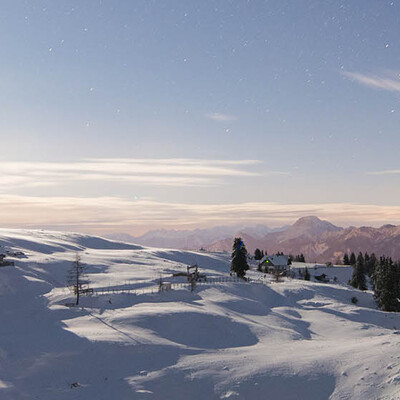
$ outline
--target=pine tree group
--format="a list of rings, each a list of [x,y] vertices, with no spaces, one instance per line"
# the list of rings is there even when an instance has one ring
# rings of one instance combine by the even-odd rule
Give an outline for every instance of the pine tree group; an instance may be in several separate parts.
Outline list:
[[[235,273],[239,277],[244,278],[246,272],[249,268],[247,261],[247,251],[243,241],[240,237],[234,239],[233,249],[232,250],[231,271]]]
[[[400,311],[400,263],[394,263],[391,258],[381,257],[377,265],[373,276],[374,286],[374,295],[380,308],[384,311]]]
[[[363,257],[363,265],[364,273],[370,277],[373,278],[374,271],[378,261],[374,253],[373,254],[372,252],[370,256],[366,251]],[[343,260],[343,264],[346,265],[351,265],[355,266],[357,262],[357,260],[354,253],[351,253],[351,257],[349,257],[348,253],[344,253]]]
[[[306,262],[303,253],[299,254],[301,255],[296,255],[293,259],[293,257],[290,258],[294,260],[293,261],[297,262],[301,262],[305,263]]]
[[[364,258],[364,269],[366,274],[372,278],[374,278],[373,277],[375,270],[376,267],[378,263],[378,261],[374,253],[373,252],[370,256],[368,253],[365,253]]]
[[[264,256],[264,252],[261,250],[257,248],[256,247],[254,254],[254,259],[257,260],[261,260]]]
[[[367,289],[365,273],[364,266],[364,258],[361,252],[360,252],[356,260],[355,265],[353,265],[353,275],[351,280],[350,281],[350,285],[361,290],[365,290]]]
[[[349,283],[354,287],[363,290],[367,290],[366,279],[366,275],[371,277],[373,283],[374,295],[379,307],[384,311],[395,311],[400,312],[400,262],[394,262],[390,257],[380,257],[379,262],[373,252],[370,256],[367,252],[363,255],[360,251],[356,259],[353,252],[349,259],[349,265],[355,260],[352,278]],[[343,260],[346,264],[346,253]]]

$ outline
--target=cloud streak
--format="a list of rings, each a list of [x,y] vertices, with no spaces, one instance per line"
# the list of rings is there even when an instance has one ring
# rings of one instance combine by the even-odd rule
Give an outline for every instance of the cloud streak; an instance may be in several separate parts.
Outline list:
[[[117,232],[141,233],[154,228],[183,228],[208,227],[221,224],[244,223],[267,223],[275,226],[290,223],[301,216],[316,215],[342,225],[355,225],[370,224],[375,226],[387,223],[400,223],[400,206],[383,206],[347,203],[297,204],[281,204],[270,202],[256,202],[213,204],[197,204],[161,202],[148,199],[131,199],[115,197],[92,197],[88,198],[68,197],[35,197],[8,195],[0,195],[0,218],[3,227],[14,228],[46,228],[90,232],[98,234]]]
[[[400,92],[400,73],[392,73],[387,76],[380,76],[372,74],[364,74],[357,72],[347,72],[345,71],[341,73],[352,80],[357,82],[362,85],[378,89],[394,92]]]
[[[212,112],[214,113],[211,113],[205,114],[205,117],[212,120],[219,122],[231,122],[236,120],[237,119],[235,116],[227,114]]]
[[[261,174],[247,169],[261,163],[257,160],[208,160],[186,159],[86,159],[78,162],[61,163],[51,162],[0,162],[0,169],[2,173],[0,180],[0,187],[8,190],[14,187],[22,187],[49,186],[73,182],[92,181],[96,182],[100,181],[146,185],[202,187],[222,185],[226,178],[255,177]],[[277,171],[271,171],[266,174],[285,174],[285,172]]]
[[[396,175],[400,174],[400,169],[395,169],[391,170],[387,170],[377,171],[373,171],[366,173],[369,175],[373,175],[377,176],[384,175]]]

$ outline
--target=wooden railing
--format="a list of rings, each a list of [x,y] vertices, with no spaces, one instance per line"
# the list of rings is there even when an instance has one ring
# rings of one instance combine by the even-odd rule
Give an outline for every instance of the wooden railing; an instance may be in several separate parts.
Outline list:
[[[166,290],[160,290],[160,285],[155,285],[144,288],[135,288],[126,283],[122,285],[115,285],[114,287],[100,288],[93,288],[93,293],[85,293],[88,294],[98,295],[121,294],[130,294],[137,295],[158,293]],[[244,279],[232,276],[219,276],[215,277],[210,277],[205,280],[195,282],[195,287],[217,285],[225,283],[255,284],[268,284],[265,280]],[[190,282],[175,282],[162,282],[168,284],[171,290],[175,289],[186,289],[191,290],[193,286]]]

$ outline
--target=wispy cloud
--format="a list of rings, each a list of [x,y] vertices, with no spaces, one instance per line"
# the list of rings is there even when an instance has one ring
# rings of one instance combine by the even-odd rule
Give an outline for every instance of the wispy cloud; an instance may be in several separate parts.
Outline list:
[[[281,204],[269,202],[258,202],[211,204],[197,204],[161,202],[148,199],[131,199],[115,197],[92,197],[88,198],[74,197],[36,197],[0,195],[0,218],[3,227],[19,228],[26,227],[61,229],[91,232],[100,234],[110,232],[123,232],[139,233],[156,227],[175,228],[182,228],[205,227],[221,224],[244,223],[254,223],[267,222],[273,226],[290,223],[301,216],[316,215],[342,225],[352,224],[357,225],[365,224],[380,225],[386,223],[400,223],[400,206],[386,206],[345,203],[299,204]]]
[[[377,171],[373,171],[366,173],[369,175],[396,175],[400,174],[400,170],[398,169],[395,169],[391,170],[387,170]]]
[[[365,74],[357,72],[351,72],[345,71],[341,73],[351,79],[363,85],[374,88],[379,89],[395,92],[400,92],[400,73],[392,72],[383,75]]]
[[[207,113],[205,116],[205,117],[218,122],[231,122],[237,119],[235,116],[227,114],[212,112],[214,113]]]
[[[86,159],[78,162],[65,162],[61,163],[51,162],[0,162],[0,169],[2,173],[0,180],[0,188],[46,186],[83,181],[97,181],[127,183],[136,183],[142,185],[177,186],[213,186],[223,184],[227,177],[250,177],[259,176],[260,173],[247,169],[261,163],[257,160],[209,160],[187,159]],[[283,173],[278,171],[271,171],[270,174]]]

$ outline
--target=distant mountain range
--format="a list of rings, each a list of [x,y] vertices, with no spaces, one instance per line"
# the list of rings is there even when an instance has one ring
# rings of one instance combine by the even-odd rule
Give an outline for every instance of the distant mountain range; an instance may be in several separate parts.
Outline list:
[[[231,239],[237,236],[247,234],[256,239],[260,239],[264,237],[269,233],[285,230],[287,227],[273,229],[263,225],[257,225],[253,226],[218,226],[207,229],[183,230],[169,230],[163,229],[150,231],[143,235],[137,237],[124,233],[118,233],[106,235],[107,238],[124,242],[140,244],[145,246],[178,249],[188,249],[197,250],[201,248],[205,248],[220,240],[227,239]]]
[[[400,260],[400,226],[386,225],[379,228],[367,227],[354,227],[344,228],[336,226],[315,216],[309,216],[298,219],[293,225],[276,229],[271,229],[264,225],[259,225],[252,227],[228,226],[216,227],[209,229],[198,229],[190,231],[181,230],[161,230],[151,231],[137,238],[127,234],[115,234],[106,236],[112,239],[139,244],[147,246],[182,249],[198,249],[203,248],[209,251],[231,251],[234,237],[240,236],[243,240],[248,251],[252,253],[258,248],[270,253],[282,252],[295,255],[303,253],[307,261],[314,262],[323,262],[330,261],[335,262],[343,257],[344,252],[374,252],[378,255],[385,255]]]

